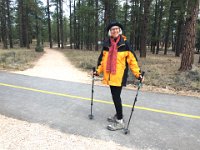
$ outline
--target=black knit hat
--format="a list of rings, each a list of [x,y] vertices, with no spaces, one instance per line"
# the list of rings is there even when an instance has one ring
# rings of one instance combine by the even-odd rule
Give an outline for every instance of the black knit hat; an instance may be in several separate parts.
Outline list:
[[[108,33],[108,31],[114,26],[117,26],[121,28],[123,31],[123,27],[122,24],[118,23],[120,22],[115,21],[113,22],[112,22],[108,25],[106,29]]]

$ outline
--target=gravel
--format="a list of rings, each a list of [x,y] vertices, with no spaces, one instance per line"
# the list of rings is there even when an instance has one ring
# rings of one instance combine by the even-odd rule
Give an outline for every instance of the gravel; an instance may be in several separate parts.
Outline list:
[[[86,150],[90,149],[101,150],[106,150],[110,149],[115,150],[128,150],[128,148],[120,146],[119,144],[115,143],[112,141],[104,141],[91,138],[84,137],[82,136],[65,133],[49,128],[48,126],[42,125],[35,123],[30,123],[28,122],[15,119],[6,117],[7,116],[0,115],[0,150],[48,150],[75,150],[73,149],[80,150]]]

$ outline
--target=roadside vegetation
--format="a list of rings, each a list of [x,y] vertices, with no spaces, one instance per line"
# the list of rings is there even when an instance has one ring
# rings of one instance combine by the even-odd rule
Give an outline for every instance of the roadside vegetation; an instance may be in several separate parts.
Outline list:
[[[192,70],[185,72],[181,72],[177,70],[180,66],[180,61],[181,61],[179,57],[174,57],[173,54],[175,53],[170,53],[166,56],[162,55],[163,54],[154,55],[149,52],[147,58],[138,58],[139,64],[140,65],[142,70],[146,71],[145,78],[145,85],[153,86],[163,88],[172,89],[178,91],[182,90],[200,92],[200,66],[198,63],[199,54],[195,54],[195,62]],[[89,72],[91,71],[91,68],[97,65],[97,60],[100,53],[100,51],[72,50],[65,50],[63,51],[68,59],[77,67]],[[131,72],[129,70],[129,77],[128,82],[133,84],[134,78]],[[139,56],[139,52],[136,52],[136,55]]]
[[[24,48],[25,49],[21,48],[19,49],[15,49],[1,50],[0,48],[0,69],[9,70],[24,70],[32,67],[34,62],[40,58],[43,54],[44,53],[39,53],[37,52],[33,49],[28,49],[28,50]]]

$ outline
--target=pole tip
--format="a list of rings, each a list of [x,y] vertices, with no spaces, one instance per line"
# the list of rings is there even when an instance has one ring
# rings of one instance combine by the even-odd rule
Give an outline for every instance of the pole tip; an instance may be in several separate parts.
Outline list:
[[[88,116],[91,121],[94,117],[94,116],[90,114],[89,116],[88,114]]]

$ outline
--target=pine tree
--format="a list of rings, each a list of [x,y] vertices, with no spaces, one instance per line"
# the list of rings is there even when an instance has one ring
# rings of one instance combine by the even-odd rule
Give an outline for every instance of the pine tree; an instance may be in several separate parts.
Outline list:
[[[195,43],[196,25],[198,15],[199,5],[199,0],[192,0],[194,1],[188,0],[187,3],[187,13],[185,25],[185,38],[184,42],[182,58],[181,62],[180,71],[184,71],[192,69],[192,65],[194,61],[194,55]]]

